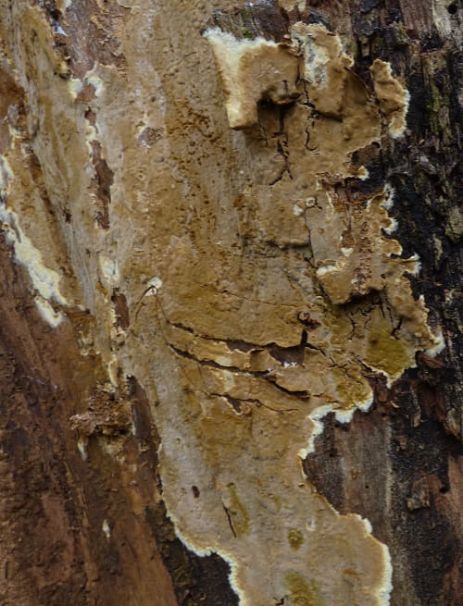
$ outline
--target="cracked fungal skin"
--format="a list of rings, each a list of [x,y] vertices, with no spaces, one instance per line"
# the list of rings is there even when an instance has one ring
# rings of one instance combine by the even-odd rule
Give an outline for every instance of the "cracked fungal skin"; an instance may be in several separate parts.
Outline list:
[[[394,195],[387,184],[370,199],[348,195],[346,179],[368,178],[365,167],[353,165],[352,153],[404,130],[407,93],[383,61],[373,64],[373,91],[358,77],[338,35],[317,24],[293,23],[285,42],[239,39],[215,27],[202,38],[200,17],[185,20],[182,0],[161,1],[159,14],[150,10],[151,0],[122,4],[124,27],[115,18],[110,28],[115,38],[106,60],[82,66],[77,42],[70,69],[54,43],[53,30],[39,6],[18,0],[2,28],[5,56],[16,65],[17,86],[28,102],[27,124],[11,124],[3,159],[12,168],[4,189],[7,212],[16,213],[20,227],[40,254],[40,262],[61,276],[62,301],[55,297],[49,304],[70,321],[69,307],[88,309],[96,319],[93,334],[81,342],[82,354],[98,355],[107,369],[107,389],[117,396],[128,376],[135,377],[146,391],[162,445],[159,454],[164,501],[179,537],[198,554],[217,553],[231,564],[231,581],[244,606],[268,606],[274,604],[344,606],[378,606],[389,602],[391,571],[388,548],[377,540],[368,522],[353,514],[340,515],[303,476],[300,458],[311,450],[323,416],[333,411],[340,422],[350,421],[356,409],[366,410],[373,400],[367,372],[381,372],[391,383],[413,364],[417,350],[434,350],[440,342],[428,327],[425,302],[414,298],[407,274],[418,271],[416,258],[402,258],[400,244],[389,235],[395,225],[387,214]],[[44,169],[32,182],[27,161],[34,153]],[[76,23],[75,1],[61,6],[69,23]],[[84,410],[72,420],[90,432]],[[48,209],[38,195],[42,182],[49,196]],[[25,260],[34,287],[35,261]]]

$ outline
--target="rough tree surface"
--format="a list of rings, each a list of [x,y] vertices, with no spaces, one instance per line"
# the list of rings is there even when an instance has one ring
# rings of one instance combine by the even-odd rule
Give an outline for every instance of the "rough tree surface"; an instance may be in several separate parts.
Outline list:
[[[463,5],[455,0],[107,0],[0,0],[0,261],[2,269],[0,347],[0,603],[22,606],[357,606],[463,606],[462,313],[463,158],[461,151],[463,92]]]

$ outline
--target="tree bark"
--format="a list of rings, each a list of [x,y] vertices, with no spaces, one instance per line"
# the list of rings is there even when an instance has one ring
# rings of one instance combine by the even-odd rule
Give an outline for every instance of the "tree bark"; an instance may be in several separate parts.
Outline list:
[[[463,605],[462,295],[463,167],[461,151],[463,8],[459,0],[260,0],[234,3],[213,0],[0,0],[0,265],[2,269],[0,341],[0,603],[5,605],[200,606],[451,606]]]

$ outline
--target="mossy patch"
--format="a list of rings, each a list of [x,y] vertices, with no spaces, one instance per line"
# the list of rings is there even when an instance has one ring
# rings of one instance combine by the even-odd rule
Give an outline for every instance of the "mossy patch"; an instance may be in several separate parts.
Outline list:
[[[304,539],[303,534],[299,530],[294,528],[290,528],[288,531],[288,542],[290,545],[292,549],[297,550],[301,547],[304,542]]]
[[[376,313],[376,317],[372,318],[371,327],[368,336],[366,354],[364,360],[367,365],[374,369],[382,371],[391,377],[395,378],[401,375],[404,370],[412,365],[413,360],[407,343],[392,334],[392,327],[390,323]]]
[[[315,581],[306,581],[303,576],[295,572],[288,572],[285,577],[285,586],[289,593],[289,604],[292,606],[326,606],[326,602],[321,595],[318,585]]]

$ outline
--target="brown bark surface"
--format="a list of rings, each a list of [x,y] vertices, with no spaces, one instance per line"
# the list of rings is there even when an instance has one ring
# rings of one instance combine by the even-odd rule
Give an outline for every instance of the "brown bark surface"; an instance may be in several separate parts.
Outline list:
[[[201,606],[272,606],[463,606],[462,292],[463,164],[461,149],[463,98],[463,7],[458,0],[333,0],[230,2],[223,0],[0,0],[1,308],[0,337],[0,601],[1,605]],[[259,47],[248,48],[238,71],[229,65],[235,46],[221,56],[224,33],[241,42],[264,38]],[[385,591],[390,557],[392,592]]]

